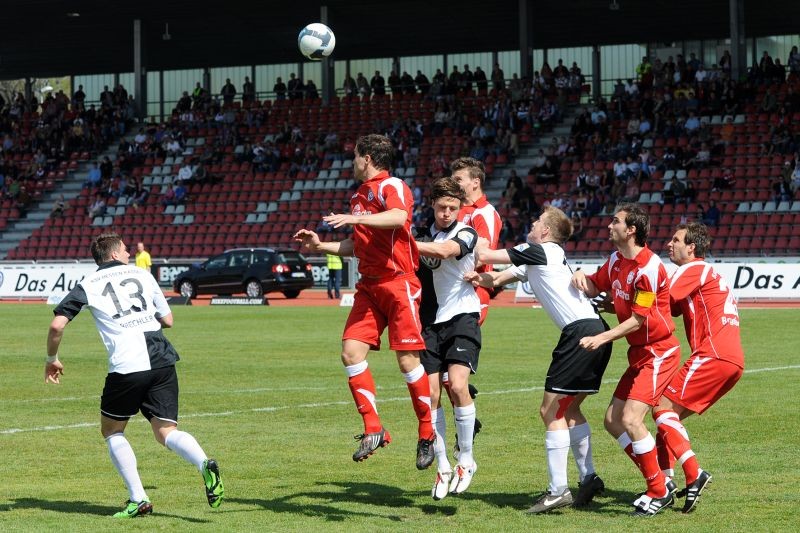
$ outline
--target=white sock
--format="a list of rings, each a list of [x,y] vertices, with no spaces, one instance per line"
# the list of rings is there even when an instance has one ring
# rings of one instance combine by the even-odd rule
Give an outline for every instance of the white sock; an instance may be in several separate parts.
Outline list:
[[[551,495],[561,495],[568,488],[567,471],[567,465],[570,446],[570,436],[568,428],[563,430],[546,431],[545,436],[545,444],[550,482],[548,489]]]
[[[633,452],[637,455],[643,455],[655,449],[655,440],[649,432],[646,437],[638,441],[632,441]]]
[[[123,433],[116,433],[106,438],[106,440],[112,462],[123,480],[129,492],[129,500],[135,502],[140,502],[143,500],[148,499],[137,470],[137,461],[133,450]]]
[[[461,407],[454,407],[454,412],[456,423],[456,428],[459,445],[459,464],[469,466],[474,463],[473,454],[473,438],[476,414],[475,404],[474,403]]]
[[[187,461],[194,465],[202,473],[203,464],[207,457],[205,453],[196,440],[191,434],[176,429],[170,432],[165,439],[165,444],[167,448],[173,451]]]
[[[426,375],[423,365],[419,365],[419,366],[412,370],[403,374],[404,377],[407,383],[413,383],[417,381]]]
[[[446,421],[443,407],[431,411],[431,421],[435,431],[436,437],[434,449],[438,470],[441,472],[450,472],[452,469],[447,456],[446,441]]]
[[[580,481],[583,481],[586,476],[595,472],[593,462],[591,440],[591,430],[587,421],[585,423],[569,428],[570,441],[570,445],[572,452],[579,474]]]

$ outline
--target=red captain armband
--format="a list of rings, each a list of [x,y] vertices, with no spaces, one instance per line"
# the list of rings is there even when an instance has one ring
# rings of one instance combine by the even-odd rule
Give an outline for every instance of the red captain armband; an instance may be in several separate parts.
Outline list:
[[[636,290],[633,302],[636,305],[646,308],[650,308],[655,301],[655,293],[647,291]]]

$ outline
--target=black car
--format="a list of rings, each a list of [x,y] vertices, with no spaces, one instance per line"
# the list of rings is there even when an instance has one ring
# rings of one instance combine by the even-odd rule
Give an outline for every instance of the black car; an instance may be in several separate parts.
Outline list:
[[[288,298],[296,298],[301,290],[313,287],[312,267],[303,255],[294,250],[288,249],[258,248],[241,248],[229,250],[204,262],[177,276],[174,282],[174,290],[185,297],[194,298],[199,294],[227,294],[246,293],[248,297],[260,297],[269,292],[281,292]]]

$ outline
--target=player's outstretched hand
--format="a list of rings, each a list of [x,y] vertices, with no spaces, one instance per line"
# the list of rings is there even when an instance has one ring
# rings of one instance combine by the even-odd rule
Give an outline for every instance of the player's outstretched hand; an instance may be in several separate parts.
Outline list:
[[[346,225],[350,225],[355,224],[356,217],[352,215],[348,214],[335,214],[331,213],[331,214],[323,217],[323,220],[334,228],[339,228]]]
[[[63,365],[60,361],[56,361],[52,363],[46,363],[45,366],[44,378],[46,383],[60,384],[60,376],[64,374],[64,369]]]
[[[306,229],[301,229],[297,231],[293,237],[294,240],[301,243],[304,247],[309,249],[313,251],[317,251],[321,243],[318,235],[313,231]]]

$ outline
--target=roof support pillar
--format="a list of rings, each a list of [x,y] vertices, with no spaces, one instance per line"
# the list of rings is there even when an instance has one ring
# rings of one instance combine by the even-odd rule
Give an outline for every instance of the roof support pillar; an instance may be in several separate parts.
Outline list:
[[[147,77],[145,60],[146,54],[144,34],[144,29],[141,19],[135,19],[133,22],[133,43],[134,91],[137,110],[137,117],[140,122],[145,120],[147,113]]]

